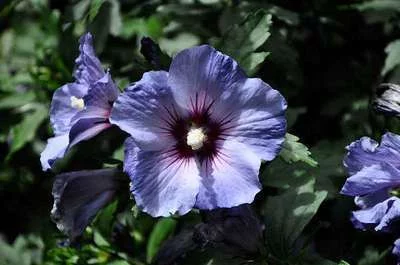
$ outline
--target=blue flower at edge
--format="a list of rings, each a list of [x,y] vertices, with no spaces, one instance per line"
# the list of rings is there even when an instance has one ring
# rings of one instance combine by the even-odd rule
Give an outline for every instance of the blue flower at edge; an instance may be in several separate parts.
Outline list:
[[[79,55],[75,62],[76,66],[74,76],[75,82],[64,85],[55,91],[51,104],[50,115],[50,119],[54,132],[55,136],[48,139],[47,145],[40,158],[43,170],[49,170],[56,159],[62,158],[68,149],[81,141],[86,140],[96,135],[102,131],[110,127],[109,118],[113,102],[118,98],[118,90],[109,73],[104,71],[99,60],[96,56],[93,47],[91,34],[88,33],[80,38]]]
[[[286,120],[284,115],[287,105],[282,95],[258,78],[248,78],[243,71],[233,59],[206,45],[183,50],[173,59],[169,71],[154,71],[145,73],[141,80],[126,89],[118,98],[114,105],[110,120],[132,136],[125,142],[125,154],[124,169],[131,179],[131,190],[138,205],[146,212],[154,216],[167,216],[174,213],[185,214],[193,208],[208,209],[231,207],[252,202],[261,188],[258,176],[261,159],[268,161],[273,160],[280,151],[286,131]]]
[[[347,147],[348,152],[344,160],[344,164],[350,176],[346,181],[341,191],[344,195],[355,196],[355,204],[362,209],[353,212],[351,220],[356,228],[365,230],[370,229],[377,231],[393,233],[397,233],[398,229],[394,223],[400,219],[400,199],[390,194],[400,186],[400,136],[392,133],[386,133],[382,138],[380,145],[375,141],[367,137],[363,137],[359,140],[354,142]],[[396,240],[393,253],[400,258],[400,241]]]

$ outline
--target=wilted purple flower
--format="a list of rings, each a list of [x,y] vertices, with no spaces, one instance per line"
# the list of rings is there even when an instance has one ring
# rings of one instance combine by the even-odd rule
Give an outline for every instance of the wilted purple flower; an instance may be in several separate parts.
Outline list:
[[[174,237],[166,241],[162,246],[158,252],[153,263],[159,265],[175,264],[178,259],[189,252],[199,248],[203,250],[210,247],[229,256],[239,257],[243,260],[243,264],[247,264],[245,260],[251,259],[263,252],[263,246],[262,225],[250,205],[244,204],[230,208],[224,208],[207,211],[203,211],[202,214],[204,221],[195,225],[193,228],[184,230]]]
[[[282,95],[258,78],[248,78],[234,60],[209,46],[205,45],[184,50],[175,56],[168,72],[162,71],[146,72],[140,81],[129,87],[117,100],[112,111],[111,121],[132,136],[126,142],[124,169],[132,180],[132,190],[137,204],[145,211],[154,216],[167,216],[174,213],[184,214],[194,207],[201,209],[210,209],[235,206],[253,201],[255,195],[261,188],[258,177],[261,160],[271,161],[280,151],[286,130],[286,121],[284,115],[286,102]]]
[[[92,220],[98,212],[101,209],[114,199],[117,194],[117,192],[124,180],[123,174],[120,170],[112,168],[107,169],[93,170],[87,170],[64,173],[56,176],[53,186],[52,194],[54,198],[53,208],[51,212],[51,216],[58,228],[68,236],[71,242],[75,241],[83,233],[85,228]]]
[[[116,86],[113,82],[109,73],[104,71],[99,60],[96,56],[92,44],[92,35],[89,33],[81,37],[79,48],[80,53],[76,61],[76,69],[74,74],[75,82],[67,84],[57,89],[53,96],[50,112],[50,120],[54,131],[55,137],[49,138],[47,145],[40,158],[43,170],[49,169],[54,161],[58,158],[63,157],[67,149],[81,141],[88,139],[96,135],[103,130],[111,126],[109,122],[109,117],[113,103],[116,99],[118,95],[118,90]]]
[[[346,195],[355,196],[355,204],[362,209],[353,212],[351,219],[355,227],[359,229],[373,229],[377,231],[396,233],[398,232],[398,223],[394,224],[400,217],[400,199],[394,195],[399,195],[397,189],[400,184],[400,136],[392,133],[386,133],[382,138],[380,146],[377,142],[365,136],[359,140],[354,142],[347,147],[348,152],[344,160],[344,164],[350,176],[342,188],[341,193]],[[400,257],[394,249],[394,253]]]

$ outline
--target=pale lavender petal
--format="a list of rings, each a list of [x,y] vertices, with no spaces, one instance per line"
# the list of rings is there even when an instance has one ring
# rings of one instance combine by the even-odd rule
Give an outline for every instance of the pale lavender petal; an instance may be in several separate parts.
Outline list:
[[[387,189],[383,189],[381,190],[376,191],[378,192],[371,193],[364,196],[356,196],[354,199],[355,204],[362,209],[372,207],[378,203],[379,203],[389,198],[389,190]]]
[[[274,159],[279,154],[286,132],[286,123],[285,112],[287,105],[285,100],[282,95],[260,79],[254,78],[248,78],[244,83],[231,93],[230,97],[224,98],[218,103],[216,103],[211,114],[212,117],[216,117],[217,120],[223,120],[228,128],[224,135],[232,138],[246,145],[260,158],[267,161]],[[221,114],[226,115],[223,118]]]
[[[261,185],[258,178],[259,169],[261,162],[257,155],[245,145],[234,140],[226,140],[221,147],[220,154],[214,158],[212,162],[208,162],[204,161],[202,165],[200,190],[196,200],[196,207],[202,209],[228,208],[240,205],[246,203],[251,203],[254,199],[255,195],[261,190]]]
[[[162,216],[168,216],[175,213],[182,215],[190,211],[194,206],[200,183],[199,171],[194,159],[181,160],[172,156],[167,152],[163,153],[158,151],[143,151],[137,147],[132,138],[128,138],[125,144],[125,153],[124,170],[129,176],[131,180],[131,189],[137,205],[146,212],[155,217]]]
[[[176,101],[182,108],[191,109],[191,103],[197,95],[207,105],[214,100],[218,100],[230,94],[235,87],[241,84],[246,77],[245,74],[234,60],[211,47],[207,45],[203,45],[183,50],[174,57],[169,70],[169,84],[172,88],[173,95]]]
[[[163,71],[154,71],[145,73],[140,81],[129,87],[118,98],[113,107],[110,119],[111,123],[115,124],[120,128],[130,134],[141,149],[146,150],[160,150],[171,143],[172,140],[169,131],[170,125],[176,117],[180,117],[180,111],[178,107],[174,105],[171,90],[167,84],[168,73]]]
[[[179,105],[187,109],[197,109],[192,106],[202,105],[206,107],[210,106],[210,115],[213,121],[223,125],[224,136],[230,136],[245,144],[262,159],[269,161],[276,157],[280,151],[286,131],[286,120],[284,115],[287,105],[282,95],[260,79],[254,78],[247,78],[242,70],[232,58],[219,52],[207,45],[203,45],[182,51],[174,58],[170,68],[169,84],[175,99]]]
[[[393,158],[394,159],[390,161],[398,165],[400,165],[400,160],[399,162],[397,158],[400,156],[400,136],[393,133],[387,132],[382,136],[381,145],[382,148],[387,148],[390,152],[392,154],[391,158]]]
[[[82,234],[87,225],[93,220],[98,211],[114,199],[121,184],[123,177],[122,172],[116,169],[102,169],[98,170],[88,170],[64,173],[56,176],[53,186],[52,194],[54,198],[54,203],[51,215],[60,230],[69,236],[70,240],[73,241]]]
[[[400,257],[400,239],[397,239],[394,243],[394,247],[392,251],[392,254],[396,255],[399,259]],[[400,264],[399,262],[396,264]]]
[[[91,33],[87,33],[81,37],[79,43],[80,41],[79,49],[80,53],[78,57],[75,61],[76,65],[76,68],[74,76],[76,80],[76,82],[88,86],[93,83],[102,78],[105,74],[105,73],[98,58],[96,56],[93,46],[93,40]]]
[[[89,92],[84,96],[85,106],[95,106],[110,111],[112,106],[114,102],[118,96],[118,90],[112,79],[110,74],[106,73],[103,77],[94,83],[90,85]]]
[[[370,228],[374,227],[380,223],[388,211],[392,206],[395,201],[399,199],[395,197],[392,197],[380,203],[379,203],[374,206],[370,208],[359,210],[352,213],[353,217],[356,221],[360,223],[366,228]]]
[[[51,168],[55,160],[63,157],[65,153],[69,143],[69,139],[68,134],[58,136],[54,137],[48,139],[46,148],[43,150],[40,156],[40,159],[43,171],[45,171]]]
[[[87,86],[81,85],[74,83],[69,83],[57,89],[54,94],[51,104],[50,113],[50,119],[55,135],[65,134],[69,131],[72,125],[71,122],[72,117],[78,113],[81,109],[73,106],[72,101],[73,99],[77,100],[81,100],[87,92],[88,88]]]
[[[376,192],[383,189],[396,186],[400,184],[400,171],[389,164],[382,163],[364,167],[362,170],[361,170],[347,179],[341,191],[342,194],[353,196],[361,196]]]
[[[381,231],[390,232],[390,225],[394,222],[400,220],[400,199],[398,198],[396,198],[386,213],[383,217],[380,222],[375,228],[376,231]]]
[[[112,126],[111,125],[106,119],[102,118],[89,118],[87,119],[81,119],[76,122],[71,129],[69,135],[69,139],[70,143],[69,147],[71,147],[76,144],[82,141],[87,140],[95,136],[101,132],[102,131]]]
[[[106,109],[96,106],[88,106],[83,109],[83,110],[79,112],[74,116],[73,116],[71,120],[71,124],[73,125],[78,121],[84,119],[93,119],[97,118],[103,121],[109,120],[108,119],[110,115],[111,109]]]
[[[379,164],[384,163],[389,163],[395,167],[400,167],[400,136],[391,133],[387,133],[382,137],[381,146],[375,141],[367,137],[363,137],[359,140],[354,142],[347,147],[348,152],[344,160],[344,164],[350,175],[354,174],[362,169],[367,166]]]

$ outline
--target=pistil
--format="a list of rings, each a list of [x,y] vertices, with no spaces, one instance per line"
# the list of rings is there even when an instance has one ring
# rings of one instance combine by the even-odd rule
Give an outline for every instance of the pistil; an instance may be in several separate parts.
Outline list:
[[[188,144],[192,149],[193,150],[197,150],[203,147],[205,140],[206,142],[207,137],[204,132],[202,128],[196,128],[194,127],[189,130],[189,131],[186,138],[187,142],[187,146]]]

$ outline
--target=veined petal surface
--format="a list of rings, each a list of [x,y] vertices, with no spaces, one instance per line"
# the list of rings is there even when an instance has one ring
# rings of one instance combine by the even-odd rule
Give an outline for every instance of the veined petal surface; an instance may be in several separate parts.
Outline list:
[[[152,151],[145,151],[138,148],[132,138],[128,138],[125,143],[125,152],[124,171],[131,177],[131,190],[135,198],[136,203],[146,212],[155,217],[162,216],[168,216],[175,213],[182,215],[190,211],[194,206],[200,183],[200,177],[197,162],[193,159],[181,160],[171,156],[168,152]]]

